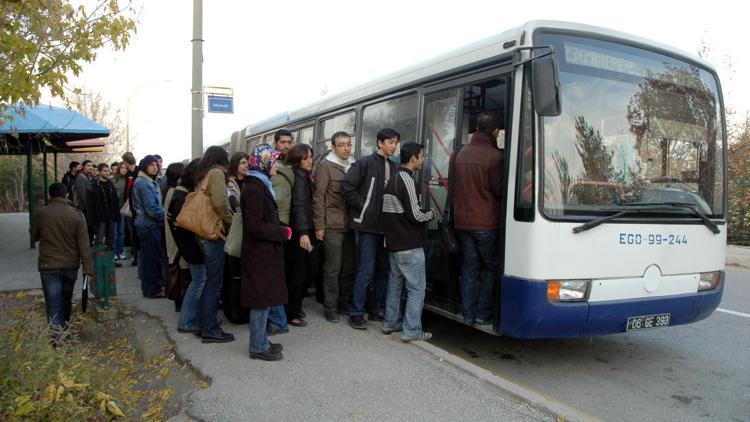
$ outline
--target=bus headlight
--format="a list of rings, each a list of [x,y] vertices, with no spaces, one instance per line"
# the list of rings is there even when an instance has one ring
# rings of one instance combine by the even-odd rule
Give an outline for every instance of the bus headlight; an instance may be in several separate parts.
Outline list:
[[[548,280],[547,289],[547,298],[551,301],[568,302],[583,301],[587,299],[591,280]]]
[[[712,272],[708,272],[700,273],[700,278],[699,282],[698,291],[702,291],[716,288],[721,278],[721,271],[716,271]]]

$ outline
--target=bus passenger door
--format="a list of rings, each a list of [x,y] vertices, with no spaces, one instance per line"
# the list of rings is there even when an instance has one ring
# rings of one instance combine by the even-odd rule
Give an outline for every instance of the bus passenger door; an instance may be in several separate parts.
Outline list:
[[[424,121],[422,133],[422,142],[425,147],[425,152],[428,157],[423,170],[423,204],[434,211],[435,217],[427,226],[427,238],[425,246],[426,258],[427,282],[425,304],[453,314],[457,312],[460,301],[458,282],[456,274],[457,265],[455,256],[448,254],[438,239],[438,221],[445,218],[448,181],[449,160],[455,144],[457,123],[458,89],[448,90],[426,95],[424,101]]]

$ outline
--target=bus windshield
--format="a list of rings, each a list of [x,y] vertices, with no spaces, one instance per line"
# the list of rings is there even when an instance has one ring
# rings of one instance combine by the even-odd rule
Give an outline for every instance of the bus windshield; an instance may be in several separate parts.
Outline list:
[[[548,217],[608,215],[629,203],[688,203],[709,217],[722,218],[724,214],[723,145],[724,133],[718,83],[714,74],[693,64],[650,51],[620,44],[574,36],[542,33],[535,45],[554,45],[560,71],[562,115],[542,118],[542,208]],[[674,217],[693,217],[692,213],[676,211]]]

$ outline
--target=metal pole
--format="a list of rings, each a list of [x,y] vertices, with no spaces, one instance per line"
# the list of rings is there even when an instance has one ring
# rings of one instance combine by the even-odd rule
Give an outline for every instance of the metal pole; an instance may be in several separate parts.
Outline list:
[[[28,205],[29,223],[29,227],[31,227],[33,213],[34,211],[33,186],[33,181],[32,177],[33,173],[32,158],[32,140],[29,140],[27,147],[27,180],[28,184],[27,189]],[[30,249],[34,249],[35,245],[30,231],[29,233]]]
[[[204,40],[202,38],[202,0],[194,0],[193,5],[193,39],[191,40],[193,48],[192,53],[192,87],[191,91],[192,99],[192,143],[191,151],[193,159],[200,157],[203,152],[203,130],[202,89],[202,44]]]
[[[54,180],[57,181],[58,179],[58,165],[57,154],[56,150],[53,154],[54,170]]]
[[[46,148],[46,144],[43,148],[43,185],[44,187],[43,192],[45,205],[48,205],[48,164]]]

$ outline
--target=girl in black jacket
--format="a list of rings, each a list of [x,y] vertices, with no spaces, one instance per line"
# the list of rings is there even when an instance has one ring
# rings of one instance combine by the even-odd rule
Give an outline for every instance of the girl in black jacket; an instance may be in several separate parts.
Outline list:
[[[303,327],[307,325],[302,307],[302,302],[305,295],[305,289],[315,277],[317,268],[313,242],[315,238],[314,231],[312,203],[312,197],[314,190],[314,183],[311,176],[313,157],[313,152],[311,147],[305,144],[297,144],[291,149],[286,158],[286,164],[291,165],[295,176],[292,195],[291,224],[293,235],[291,241],[294,246],[294,251],[291,261],[286,263],[289,301],[285,308],[289,325]]]

